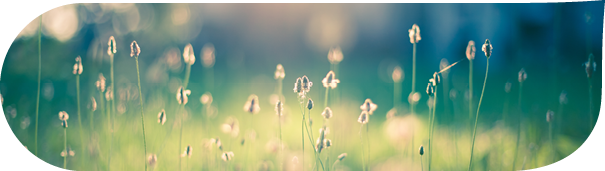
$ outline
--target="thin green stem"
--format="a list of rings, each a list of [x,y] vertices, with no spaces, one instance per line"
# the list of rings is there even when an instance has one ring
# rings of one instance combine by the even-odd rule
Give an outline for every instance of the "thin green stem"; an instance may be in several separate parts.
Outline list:
[[[186,89],[188,85],[190,76],[191,67],[192,66],[187,64],[186,68],[185,79],[182,81],[184,81],[183,84],[183,88]]]
[[[519,107],[519,111],[520,109],[518,120],[519,126],[518,124],[517,140],[516,138],[515,152],[513,156],[514,157],[513,160],[512,170],[514,171],[516,167],[517,158],[519,147],[521,131],[522,121],[522,109],[521,105],[522,95],[523,82],[520,82],[519,91],[519,101],[518,99]]]
[[[114,55],[112,54],[110,54],[110,67],[111,87],[112,89],[110,97],[111,96],[112,97],[111,102],[111,111],[109,115],[113,114],[115,115],[115,94],[114,92],[116,91],[114,77]],[[111,127],[110,131],[111,135],[110,142],[110,146],[108,158],[108,170],[110,170],[111,162],[112,150],[113,142],[113,138],[115,130],[114,131],[115,121],[115,116],[112,117],[111,118]]]
[[[469,119],[472,119],[473,109],[473,89],[473,60],[469,60],[469,99],[468,103],[469,107],[468,106],[469,114]]]
[[[428,155],[429,159],[428,164],[428,169],[429,171],[431,170],[432,160],[433,154],[432,156],[432,151],[434,151],[432,144],[433,137],[434,131],[435,120],[435,116],[437,97],[437,91],[438,89],[436,85],[434,89],[433,99],[432,110],[432,114],[430,126],[431,127],[429,131],[430,131],[429,136],[429,146]]]
[[[473,136],[471,148],[471,156],[470,158],[468,170],[470,171],[472,166],[473,155],[474,145],[476,137],[476,131],[478,120],[479,113],[485,88],[486,81],[488,77],[489,62],[489,58],[487,58],[486,72],[483,86],[481,95],[478,103],[477,112],[475,119],[475,122],[473,132]]]
[[[361,156],[362,160],[362,165],[363,171],[367,170],[366,169],[364,156],[366,155],[364,154],[365,152],[363,144],[363,137],[362,133],[363,123],[360,128],[359,134],[360,136],[361,146],[362,156],[361,154],[362,158]]]
[[[80,83],[79,75],[76,75],[76,85],[77,105],[77,109],[79,128],[81,144],[81,150],[83,154],[85,148],[84,147],[85,145],[83,137],[84,137],[83,130],[84,129],[82,123],[81,119],[80,102],[80,86],[79,81]]]
[[[589,130],[593,131],[592,130],[594,127],[593,110],[594,106],[593,101],[593,88],[592,79],[590,78],[588,79],[589,85],[589,114],[590,122],[589,126],[590,126]]]
[[[66,159],[68,155],[67,147],[66,143],[67,145],[66,141],[67,143],[67,135],[66,128],[64,128],[64,149],[66,153],[65,152],[65,156],[62,157],[64,157],[63,168],[66,169],[67,160]]]
[[[305,141],[304,138],[305,119],[304,109],[302,107],[302,102],[300,106],[301,108],[302,118],[301,129],[302,135],[301,133],[302,137],[301,136],[302,140],[302,166],[303,170],[302,168],[303,171],[305,167],[305,156],[304,152],[305,154],[304,146],[305,148],[304,141]]]
[[[331,170],[335,170],[335,166],[339,161],[340,160],[336,160],[333,164],[331,168],[333,169]]]
[[[179,143],[179,147],[178,149],[180,154],[180,151],[182,147],[182,141],[183,127],[184,123],[183,120],[184,116],[184,112],[180,112],[182,113],[180,119],[180,128]],[[182,157],[179,157],[179,171],[181,170],[181,164],[182,166],[181,161]],[[183,107],[184,109],[184,105],[180,105]]]
[[[146,148],[146,136],[144,120],[144,112],[143,101],[143,97],[141,87],[140,75],[139,68],[138,56],[135,56],[135,58],[137,69],[137,75],[138,81],[139,95],[141,110],[141,115],[142,127],[143,135],[144,153],[144,162],[145,170],[147,170],[146,155],[147,155]]]
[[[41,24],[42,18],[40,15],[39,20],[38,39],[38,54],[39,52],[38,59],[38,78],[36,103],[36,107],[35,116],[36,116],[35,121],[35,135],[34,139],[35,153],[36,157],[38,154],[38,145],[37,147],[38,132],[39,104],[41,77],[41,28],[42,22]]]
[[[413,62],[412,81],[412,92],[410,93],[415,93],[416,75],[416,43],[413,43]],[[410,106],[411,112],[413,115],[414,111],[415,105],[411,103]]]
[[[554,163],[555,161],[555,154],[556,156],[555,152],[553,140],[553,126],[552,122],[553,121],[549,122],[549,137],[551,149],[551,154],[552,152],[551,157],[552,157],[551,159],[551,163]]]
[[[366,128],[366,135],[367,145],[368,143],[367,148],[368,152],[367,157],[367,163],[366,168],[367,166],[366,170],[369,170],[370,162],[371,158],[370,155],[371,151],[370,150],[371,148],[369,136],[370,135],[369,132],[369,124],[370,124],[368,121]],[[369,118],[369,115],[368,116]]]
[[[311,134],[308,127],[309,127],[305,122],[305,128],[307,132],[308,138],[311,143],[312,148],[313,146],[313,149],[314,153],[316,159],[318,155],[317,154],[317,150],[313,144],[312,142],[313,142],[314,137],[312,137],[312,131]],[[320,159],[320,163],[322,167],[323,168],[324,168],[323,163]]]
[[[423,165],[422,158],[422,154],[420,158],[421,158],[421,171],[423,171]]]

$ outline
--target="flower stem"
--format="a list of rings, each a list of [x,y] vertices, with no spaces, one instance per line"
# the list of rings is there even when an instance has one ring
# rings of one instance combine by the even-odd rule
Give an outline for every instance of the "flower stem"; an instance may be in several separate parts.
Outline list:
[[[412,81],[412,92],[410,93],[415,93],[416,76],[416,43],[413,43],[413,62]],[[411,103],[410,106],[410,110],[412,114],[414,113],[414,109],[415,105]]]
[[[42,18],[40,15],[39,20],[38,40],[38,54],[39,52],[38,59],[38,77],[36,104],[36,109],[35,113],[36,119],[35,117],[36,122],[35,127],[35,135],[34,139],[35,153],[36,157],[38,154],[38,148],[37,144],[38,132],[38,121],[39,115],[38,117],[39,111],[39,100],[40,94],[41,74],[41,28],[42,22],[41,24]]]
[[[115,114],[115,99],[114,92],[116,91],[114,79],[114,55],[112,54],[110,54],[110,67],[111,87],[112,89],[110,97],[111,96],[112,97],[111,102],[111,110],[112,111],[108,112],[110,116],[112,113]],[[108,158],[108,170],[110,170],[111,162],[112,151],[113,141],[115,121],[115,116],[112,117],[111,125],[110,134],[111,132],[110,145],[110,146]]]
[[[593,88],[592,79],[590,78],[588,79],[589,85],[589,114],[590,122],[589,126],[591,127],[589,129],[591,132],[594,127],[593,110],[594,106],[593,101]]]
[[[82,123],[81,119],[80,102],[80,86],[79,82],[80,82],[79,75],[76,75],[76,85],[77,105],[77,109],[79,128],[81,144],[81,151],[83,154],[85,147],[84,149],[85,144],[83,138],[84,137],[83,130],[84,129]]]
[[[434,130],[435,120],[435,116],[437,97],[437,89],[438,91],[437,85],[434,89],[433,99],[432,110],[432,116],[430,120],[430,127],[429,132],[430,130],[429,137],[429,141],[428,160],[428,169],[429,171],[431,170],[432,160],[432,151],[434,151],[432,144],[433,136]]]
[[[360,128],[359,134],[360,136],[361,144],[362,158],[361,156],[362,160],[362,165],[363,171],[367,170],[366,169],[364,156],[366,155],[364,154],[365,152],[363,144],[363,137],[362,133],[363,123]]]
[[[182,147],[182,140],[183,124],[184,126],[183,120],[184,116],[184,112],[180,112],[182,113],[180,119],[180,128],[179,143],[179,147],[178,149],[180,154],[180,151]],[[182,166],[181,162],[182,157],[179,157],[179,171],[181,170],[181,164]],[[181,105],[182,108],[184,108],[184,105]]]
[[[551,163],[554,163],[555,161],[555,152],[553,140],[553,126],[552,122],[553,121],[549,122],[549,137],[551,149]]]
[[[479,112],[481,106],[482,100],[484,93],[486,81],[488,77],[489,62],[489,58],[487,59],[486,72],[484,82],[481,95],[479,100],[477,110],[473,132],[473,136],[471,148],[471,155],[468,170],[470,171],[472,166],[472,164],[474,145],[476,137],[476,132],[478,120]]]
[[[139,67],[138,56],[135,56],[136,63],[137,69],[138,86],[139,90],[139,95],[141,110],[141,115],[142,127],[143,135],[144,153],[144,162],[145,170],[147,170],[146,155],[147,155],[146,150],[146,136],[144,120],[144,116],[143,97],[141,89],[141,85]]]
[[[66,141],[67,143],[67,135],[66,128],[64,128],[64,144],[65,156],[63,156],[64,158],[63,168],[66,169],[67,160],[66,159],[68,155],[67,147],[66,143],[67,145]]]
[[[366,128],[366,135],[367,145],[368,143],[367,147],[368,151],[367,158],[367,163],[366,168],[367,166],[366,170],[369,170],[370,160],[371,159],[370,154],[371,153],[370,149],[371,145],[370,147],[369,131],[369,123],[368,121]],[[368,116],[369,118],[369,115]]]
[[[518,99],[519,104],[519,108],[520,110],[518,120],[519,125],[518,126],[518,130],[516,143],[515,148],[515,152],[513,156],[514,157],[513,161],[512,170],[514,171],[516,165],[518,152],[520,140],[521,131],[522,119],[521,101],[522,99],[523,82],[520,82],[519,91],[519,101]]]

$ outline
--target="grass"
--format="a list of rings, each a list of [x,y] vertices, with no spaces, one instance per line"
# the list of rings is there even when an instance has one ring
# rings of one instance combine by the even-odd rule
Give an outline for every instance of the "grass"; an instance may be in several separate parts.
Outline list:
[[[137,75],[138,86],[140,103],[141,111],[141,121],[143,134],[144,156],[143,154],[144,159],[148,158],[147,157],[147,149],[146,136],[145,127],[144,112],[143,95],[141,89],[140,73],[139,68],[139,59],[138,61],[139,54],[137,54],[141,52],[136,52],[135,59],[136,63]],[[137,41],[133,41],[133,44],[136,45],[137,50],[139,48],[137,43],[135,42]],[[146,169],[147,171],[147,163],[145,162],[146,160],[144,160],[145,171]],[[131,50],[133,45],[131,43]]]
[[[40,94],[41,74],[41,36],[42,18],[42,14],[39,18],[38,38],[38,70],[37,89],[36,103],[35,118],[35,127],[34,142],[34,146],[35,150],[34,155],[38,156],[38,145],[37,141],[38,137],[38,122],[39,114]]]

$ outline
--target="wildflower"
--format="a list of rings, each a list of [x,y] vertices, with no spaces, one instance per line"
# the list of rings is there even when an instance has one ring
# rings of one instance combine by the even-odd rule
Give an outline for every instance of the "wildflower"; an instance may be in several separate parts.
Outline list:
[[[308,93],[313,84],[305,74],[301,79],[302,79],[301,86],[302,84],[302,90],[306,93]]]
[[[275,75],[274,73],[274,78],[277,80],[283,80],[285,76],[285,72],[283,67],[282,64],[278,64],[276,68]]]
[[[326,127],[325,126],[321,128],[320,127],[318,139],[316,141],[316,149],[318,153],[322,153],[320,152],[324,149],[325,145],[324,147],[325,135],[325,131]]]
[[[413,92],[409,94],[408,98],[408,102],[411,104],[417,104],[417,103],[420,99],[420,93],[418,92]]]
[[[518,75],[518,80],[519,82],[523,82],[525,81],[527,77],[527,73],[525,71],[523,67],[519,72]]]
[[[149,166],[154,167],[156,165],[157,161],[157,155],[155,154],[150,154],[147,159],[148,163],[148,165],[151,165]]]
[[[299,95],[303,92],[302,87],[302,78],[300,77],[298,77],[294,85],[294,89],[292,90],[296,93],[299,93]]]
[[[117,51],[116,48],[117,50],[116,46],[116,42],[113,36],[110,36],[108,43],[108,52],[107,50],[108,55],[113,56],[113,53],[114,55]]]
[[[283,105],[281,101],[278,101],[276,104],[275,110],[277,115],[280,116],[284,115],[283,114]]]
[[[166,114],[164,109],[162,109],[158,114],[158,123],[161,123],[163,126],[166,121]]]
[[[402,80],[403,76],[403,71],[401,67],[400,66],[396,66],[393,71],[392,74],[392,78],[394,82],[400,82]]]
[[[102,73],[99,73],[99,79],[95,82],[96,84],[97,89],[101,92],[104,92],[106,87],[106,80]]]
[[[376,110],[377,106],[377,105],[372,102],[371,99],[367,98],[364,103],[360,106],[360,108],[362,111],[366,111],[368,114],[372,115],[375,110]]]
[[[330,119],[331,118],[333,113],[331,109],[329,108],[331,107],[326,107],[322,113],[321,115],[326,119]]]
[[[109,87],[108,85],[107,90],[105,94],[105,97],[107,101],[109,101],[113,100],[114,95],[113,94],[113,89],[110,85]]]
[[[90,106],[90,108],[92,112],[96,111],[97,107],[97,105],[96,101],[94,97],[91,97]]]
[[[428,81],[430,82],[428,83],[426,91],[429,96],[433,96],[434,94],[434,87],[432,81]]]
[[[22,118],[22,120],[20,124],[20,126],[22,129],[26,129],[31,123],[31,121],[29,117],[26,117]]]
[[[309,97],[307,104],[307,107],[310,111],[314,106],[314,104],[312,99],[310,98]]]
[[[63,128],[67,128],[68,126],[67,120],[63,120],[62,122],[61,120],[61,125]]]
[[[204,46],[202,49],[202,65],[207,68],[213,67],[213,66],[215,62],[215,49],[213,45],[214,44],[208,43],[204,45]]]
[[[594,71],[595,73],[597,65],[597,64],[594,60],[594,55],[592,54],[590,54],[587,62],[584,63],[586,73],[588,78],[591,78]]]
[[[190,90],[185,90],[182,86],[178,89],[176,97],[179,104],[183,104],[183,105],[187,104],[188,100],[188,95],[192,94]]]
[[[325,148],[328,148],[332,146],[332,141],[329,139],[324,139],[324,144]]]
[[[234,158],[234,153],[231,151],[227,152],[224,152],[221,156],[221,158],[224,159],[222,160],[226,162],[232,160],[233,156]]]
[[[424,149],[422,145],[421,145],[419,149],[419,154],[422,156],[424,153]]]
[[[223,132],[223,133],[230,134],[234,137],[237,137],[239,133],[239,123],[237,119],[233,117],[228,117],[225,122],[226,123],[222,124],[221,129]]]
[[[369,116],[367,112],[368,111],[362,111],[358,119],[358,122],[362,124],[366,124],[369,120]]]
[[[505,85],[505,91],[506,93],[510,93],[512,85],[513,84],[509,81],[507,81]]]
[[[223,150],[222,146],[222,142],[221,141],[218,137],[214,140],[217,140],[215,142],[218,149],[222,151]]]
[[[559,101],[561,105],[566,104],[567,104],[568,101],[567,96],[567,92],[564,90],[563,90],[560,95],[559,97]]]
[[[76,62],[73,67],[73,74],[76,75],[81,75],[83,70],[82,60],[80,56],[77,56],[75,60]]]
[[[138,57],[140,53],[140,48],[137,42],[135,41],[133,41],[130,46],[131,50],[130,56],[132,57],[134,56]]]
[[[553,121],[554,117],[554,112],[552,110],[548,110],[546,116],[546,118],[547,122],[551,123],[549,122]]]
[[[486,57],[489,59],[491,56],[493,48],[489,40],[490,39],[486,39],[486,40],[482,47],[482,51],[484,52]]]
[[[186,149],[182,155],[181,153],[181,157],[189,156],[188,157],[190,158],[192,154],[192,149],[191,145],[188,145],[186,148]]]
[[[343,153],[338,156],[338,160],[340,161],[344,160],[347,156],[348,154],[347,153]]]
[[[328,59],[331,64],[337,64],[343,60],[343,55],[340,47],[336,47],[334,48],[330,48],[328,55]]]
[[[408,30],[410,39],[410,42],[413,44],[417,43],[421,40],[420,31],[420,30],[417,24],[414,24],[411,29]]]
[[[195,61],[194,51],[192,46],[191,44],[187,44],[184,48],[183,53],[184,62],[189,65],[193,65]]]
[[[59,114],[59,119],[63,121],[65,121],[69,119],[69,115],[64,111],[60,111]]]
[[[205,92],[200,98],[200,102],[204,105],[209,105],[213,102],[213,98],[211,93],[209,92]]]
[[[340,83],[340,81],[339,80],[335,78],[335,73],[333,71],[329,71],[325,78],[322,81],[324,87],[326,88],[330,87],[332,89],[336,88],[338,83]]]
[[[441,83],[440,80],[441,82],[440,78],[440,74],[439,72],[435,72],[433,75],[433,78],[431,80],[434,80],[432,81],[433,85],[433,86],[437,86]]]
[[[75,152],[70,148],[72,147],[68,147],[67,149],[62,151],[60,155],[63,157],[66,157],[68,155],[73,157],[74,155],[75,157]]]
[[[475,56],[476,49],[475,46],[475,42],[472,40],[470,40],[467,46],[466,51],[466,56],[469,61],[470,61],[474,60]]]
[[[244,106],[244,111],[249,112],[251,114],[257,114],[260,110],[259,102],[258,97],[257,95],[253,94],[251,94],[248,99]]]

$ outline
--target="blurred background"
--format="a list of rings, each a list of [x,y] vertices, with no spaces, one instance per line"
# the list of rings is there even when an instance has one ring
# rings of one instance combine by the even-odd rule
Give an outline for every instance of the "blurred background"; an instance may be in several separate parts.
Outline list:
[[[135,61],[130,55],[130,42],[136,40],[141,48],[139,60],[147,137],[147,152],[159,156],[152,168],[159,170],[176,170],[179,157],[188,143],[193,147],[192,158],[183,158],[183,170],[215,170],[219,167],[237,170],[302,170],[301,117],[297,95],[291,91],[296,78],[306,75],[314,84],[309,94],[317,106],[310,111],[314,122],[312,130],[316,136],[321,125],[325,91],[320,82],[332,68],[340,82],[337,88],[330,91],[329,104],[334,113],[328,136],[334,144],[328,151],[321,153],[326,166],[331,166],[339,154],[348,152],[348,157],[333,167],[337,170],[362,170],[362,147],[357,119],[361,111],[359,107],[367,97],[379,106],[368,122],[369,160],[365,162],[371,170],[422,170],[417,148],[428,143],[428,115],[432,102],[425,92],[428,79],[445,64],[463,60],[442,76],[443,86],[438,86],[432,168],[439,170],[467,170],[475,114],[469,115],[469,103],[476,109],[485,73],[486,59],[480,47],[487,38],[493,46],[488,79],[480,113],[473,163],[473,170],[510,169],[515,163],[515,169],[537,168],[565,158],[579,147],[590,134],[600,109],[603,11],[602,1],[569,3],[498,4],[73,4],[56,8],[35,19],[18,35],[6,56],[0,84],[5,115],[15,135],[30,151],[34,151],[34,132],[37,83],[38,28],[42,29],[42,66],[38,142],[38,157],[58,167],[63,166],[63,130],[58,115],[59,111],[69,112],[68,144],[77,154],[68,158],[68,169],[85,170],[131,170],[143,168],[143,152],[140,122],[140,107]],[[114,61],[116,112],[111,165],[107,165],[109,138],[107,114],[101,105],[94,113],[90,109],[90,97],[100,100],[95,84],[100,72],[109,80],[110,67],[107,42],[110,36],[115,36],[117,48]],[[182,59],[183,49],[190,42],[197,61],[191,67],[189,102],[179,114],[175,94],[184,77],[186,65]],[[412,46],[408,32],[414,23],[420,27],[422,39],[417,45],[416,91],[421,93],[414,114],[410,113],[408,97],[412,86]],[[279,120],[274,110],[275,103],[280,97],[274,75],[276,64],[282,64],[286,73],[283,84],[284,115],[281,119],[284,152],[279,154]],[[82,56],[84,71],[80,77],[82,126],[77,123],[76,80],[72,72],[76,56]],[[477,53],[474,61],[472,101],[469,102],[469,65],[465,52],[469,39],[476,42]],[[233,151],[236,157],[230,162],[217,162],[220,149],[206,147],[211,138],[221,138],[225,151]],[[261,112],[253,117],[242,109],[250,94],[258,94]],[[590,96],[585,64],[590,53],[594,55],[597,66],[592,78],[593,90]],[[344,57],[337,67],[328,61],[328,50],[340,46]],[[314,158],[311,143],[305,137],[305,170],[312,169]],[[221,129],[230,116],[238,120],[238,134]],[[178,149],[178,134],[171,127],[178,128],[180,116],[184,118],[182,149]],[[523,67],[527,76],[520,98],[518,73]],[[211,105],[201,105],[200,97],[210,91],[213,100]],[[157,124],[157,115],[164,108],[168,119],[165,125]],[[392,73],[397,66],[403,70],[401,81],[393,82]],[[214,47],[214,58],[204,58],[202,47]],[[555,112],[552,130],[545,118],[548,110]],[[85,130],[84,145],[80,141],[79,130]],[[514,153],[519,132],[519,153]],[[590,97],[595,105],[590,113]],[[428,161],[425,153],[423,160],[425,169]]]

